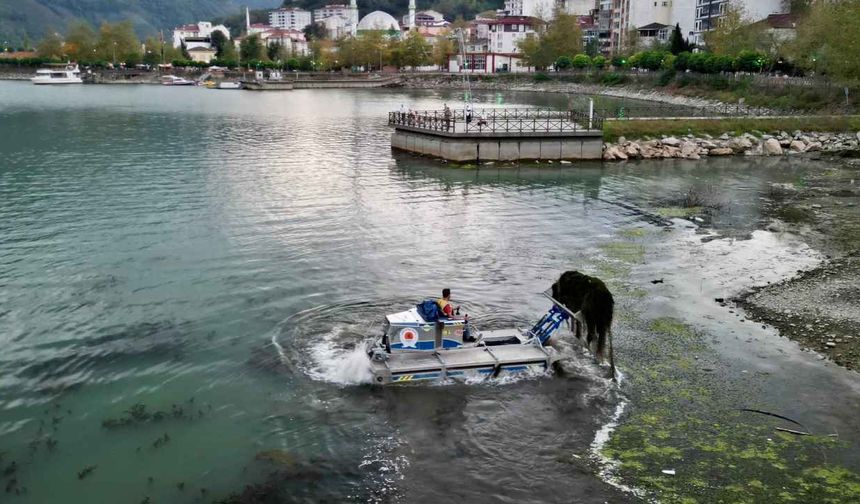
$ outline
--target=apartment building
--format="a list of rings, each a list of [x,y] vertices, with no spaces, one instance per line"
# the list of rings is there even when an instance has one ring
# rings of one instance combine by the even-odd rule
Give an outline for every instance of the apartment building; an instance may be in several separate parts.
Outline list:
[[[302,30],[306,27],[311,24],[312,16],[310,11],[294,8],[282,8],[275,10],[269,12],[269,24],[273,27],[285,30]]]

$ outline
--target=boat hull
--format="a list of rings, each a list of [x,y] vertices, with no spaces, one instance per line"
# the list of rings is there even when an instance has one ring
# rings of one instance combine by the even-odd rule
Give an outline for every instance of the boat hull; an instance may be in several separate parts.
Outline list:
[[[31,78],[31,83],[38,85],[48,85],[71,84],[82,84],[83,80],[79,78],[64,79],[49,79]]]
[[[371,369],[374,384],[381,385],[447,380],[490,379],[531,372],[539,373],[548,371],[559,358],[559,354],[555,349],[530,343],[511,343],[495,345],[480,345],[433,351],[400,352],[388,354],[385,359],[371,359]]]

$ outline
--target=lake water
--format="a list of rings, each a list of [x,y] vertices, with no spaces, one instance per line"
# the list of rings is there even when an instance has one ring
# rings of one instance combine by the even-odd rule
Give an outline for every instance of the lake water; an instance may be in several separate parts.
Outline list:
[[[574,453],[587,457],[597,434],[627,402],[627,394],[606,380],[602,371],[567,347],[569,377],[538,376],[494,384],[458,384],[380,389],[368,386],[356,344],[377,331],[382,315],[405,309],[447,286],[482,328],[527,323],[549,307],[540,295],[564,269],[590,269],[624,229],[661,230],[640,208],[657,207],[689,187],[714,184],[733,205],[710,223],[730,234],[745,235],[758,223],[767,182],[793,180],[807,167],[796,163],[764,163],[753,173],[743,161],[677,162],[607,166],[596,163],[464,168],[391,152],[385,113],[404,104],[417,110],[455,103],[456,96],[444,93],[392,90],[312,90],[270,94],[152,86],[33,87],[28,83],[0,83],[0,418],[0,468],[6,468],[4,502],[209,502],[243,490],[271,493],[288,502],[433,502],[450,497],[469,502],[622,502],[634,499],[590,472],[558,461]],[[642,282],[689,259],[678,254],[695,246],[683,225],[673,233],[674,248],[658,238],[648,243],[652,268],[636,269],[630,282]],[[564,106],[565,96],[478,94],[486,105]],[[621,316],[615,331],[621,356],[628,336]],[[848,426],[850,415],[832,414]]]

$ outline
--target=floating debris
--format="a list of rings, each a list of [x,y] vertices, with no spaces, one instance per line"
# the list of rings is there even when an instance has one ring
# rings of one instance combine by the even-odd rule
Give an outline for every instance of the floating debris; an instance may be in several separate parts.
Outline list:
[[[185,487],[185,483],[184,482],[180,482],[176,484],[178,491],[183,491]]]
[[[152,447],[156,449],[160,448],[162,446],[170,441],[170,438],[166,432],[165,434],[157,439],[152,443]]]
[[[45,442],[46,445],[49,451],[54,451],[58,445],[58,441],[54,439],[49,437]]]
[[[675,475],[676,473],[677,472],[673,469],[665,469],[661,471],[663,474],[670,475]]]
[[[10,465],[5,468],[3,472],[3,476],[6,477],[13,475],[17,470],[18,468],[16,461],[13,460]]]
[[[97,467],[96,465],[92,465],[86,467],[77,473],[78,479],[82,480],[92,474],[92,473]]]
[[[202,410],[198,410],[196,416],[192,410],[188,415],[182,406],[176,404],[172,404],[169,412],[158,410],[152,412],[148,411],[146,406],[142,403],[137,403],[123,413],[126,414],[119,418],[108,418],[102,420],[102,427],[110,429],[133,426],[146,423],[163,421],[169,418],[193,420],[203,418]],[[193,397],[187,401],[193,403]]]

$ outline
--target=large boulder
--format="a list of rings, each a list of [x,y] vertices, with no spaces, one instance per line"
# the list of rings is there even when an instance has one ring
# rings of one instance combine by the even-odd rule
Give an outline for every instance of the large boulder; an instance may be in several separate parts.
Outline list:
[[[752,148],[753,144],[748,138],[744,137],[735,137],[729,141],[727,145],[735,152],[738,153],[744,152]]]
[[[681,142],[682,141],[674,137],[668,137],[661,140],[662,145],[672,147],[676,147],[680,146]]]
[[[783,154],[783,149],[778,140],[774,138],[769,138],[764,143],[763,150],[765,155],[770,156],[777,156]]]
[[[811,141],[806,147],[806,152],[816,152],[821,151],[822,147],[822,146],[821,142],[815,141]]]
[[[699,149],[697,143],[689,141],[681,142],[680,151],[680,157],[687,159],[699,159],[700,157],[698,153]]]
[[[636,158],[640,156],[640,146],[634,142],[630,142],[624,149],[624,153],[629,157]]]
[[[726,156],[734,154],[733,148],[727,147],[717,147],[709,150],[708,154],[711,156]]]
[[[789,149],[794,152],[803,152],[806,148],[806,146],[802,141],[798,140],[794,140],[789,144]]]

